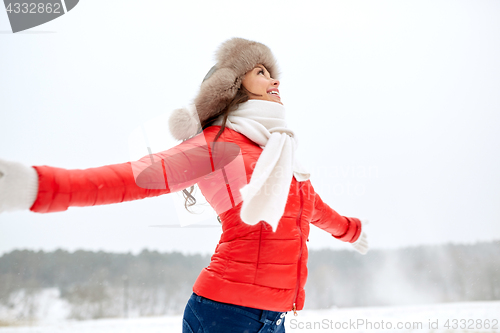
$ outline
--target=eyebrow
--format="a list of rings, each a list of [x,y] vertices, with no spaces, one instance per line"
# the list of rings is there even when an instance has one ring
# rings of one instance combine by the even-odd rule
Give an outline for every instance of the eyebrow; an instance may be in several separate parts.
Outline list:
[[[267,71],[264,67],[260,65],[256,65],[254,68],[254,69],[257,68],[264,69],[262,70]]]

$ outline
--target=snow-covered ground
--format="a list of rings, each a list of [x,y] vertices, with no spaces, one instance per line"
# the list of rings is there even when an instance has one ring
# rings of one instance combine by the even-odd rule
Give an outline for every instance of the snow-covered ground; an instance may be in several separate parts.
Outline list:
[[[287,314],[285,324],[287,333],[334,332],[340,331],[359,332],[416,332],[500,332],[500,301],[484,302],[450,303],[423,305],[384,307],[342,308],[323,310],[308,310],[300,311],[296,317],[291,313]],[[124,319],[106,319],[86,321],[65,321],[41,323],[37,326],[25,327],[10,327],[0,328],[0,333],[57,333],[61,332],[82,333],[160,333],[181,332],[182,316],[166,316],[162,317]],[[448,320],[448,327],[445,326]],[[403,327],[398,329],[398,325]]]

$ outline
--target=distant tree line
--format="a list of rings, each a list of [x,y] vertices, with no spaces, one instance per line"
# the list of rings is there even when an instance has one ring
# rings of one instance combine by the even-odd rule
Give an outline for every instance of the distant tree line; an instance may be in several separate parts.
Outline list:
[[[0,257],[0,307],[21,307],[20,316],[28,318],[36,313],[36,294],[48,288],[58,288],[60,297],[70,305],[70,319],[90,319],[108,317],[165,315],[181,313],[192,290],[192,286],[201,269],[207,266],[210,260],[209,256],[166,253],[145,250],[136,255],[83,251],[68,252],[60,249],[52,252],[21,250],[15,250]],[[333,306],[344,307],[411,304],[443,302],[500,300],[500,241],[468,245],[453,244],[429,246],[420,246],[389,250],[372,250],[364,257],[353,251],[322,250],[309,252],[309,276],[306,288],[306,307],[310,309],[328,308]]]
[[[62,299],[66,300],[71,306],[70,319],[91,319],[107,317],[134,316],[146,316],[179,313],[190,295],[194,281],[202,268],[208,265],[211,257],[199,255],[184,255],[180,253],[163,253],[145,250],[138,255],[83,251],[76,251],[72,253],[62,250],[51,252],[23,250],[15,250],[0,257],[0,305],[13,307],[12,295],[16,295],[14,302],[22,301],[28,303],[35,301],[32,297],[26,297],[47,288],[58,288]],[[28,317],[29,313],[23,313],[22,317]],[[17,296],[19,291],[22,291],[22,297]]]
[[[319,308],[367,306],[415,304],[454,302],[500,300],[500,241],[466,244],[428,245],[389,250],[372,250],[362,257],[355,252],[346,250],[340,251],[325,250],[321,251],[311,251],[308,267],[309,276],[306,288],[306,307],[311,308]]]

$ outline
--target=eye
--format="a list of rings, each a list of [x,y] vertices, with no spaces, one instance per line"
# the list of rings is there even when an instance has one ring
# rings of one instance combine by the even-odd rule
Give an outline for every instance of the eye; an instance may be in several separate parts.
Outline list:
[[[258,74],[262,74],[260,73],[264,74],[264,72],[261,68],[258,73]]]

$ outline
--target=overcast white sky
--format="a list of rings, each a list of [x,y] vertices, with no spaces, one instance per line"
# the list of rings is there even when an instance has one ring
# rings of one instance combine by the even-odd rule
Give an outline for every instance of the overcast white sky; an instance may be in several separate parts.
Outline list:
[[[139,124],[191,102],[205,74],[214,63],[214,53],[220,43],[234,36],[256,40],[269,46],[277,58],[282,72],[280,92],[288,114],[288,123],[299,139],[299,158],[312,172],[312,184],[325,202],[342,215],[369,218],[368,237],[373,249],[449,242],[462,243],[500,239],[500,19],[500,1],[256,1],[248,2],[220,1],[82,0],[73,10],[58,19],[22,33],[12,34],[6,12],[0,8],[0,158],[36,165],[48,165],[65,168],[85,168],[129,161],[128,137]],[[0,214],[0,254],[18,248],[53,250],[57,248],[139,252],[144,247],[155,250],[212,253],[221,233],[221,228],[158,228],[151,225],[179,225],[173,194],[152,199],[100,207],[70,208],[67,212],[50,214],[22,212]],[[351,248],[313,226],[309,248]]]

